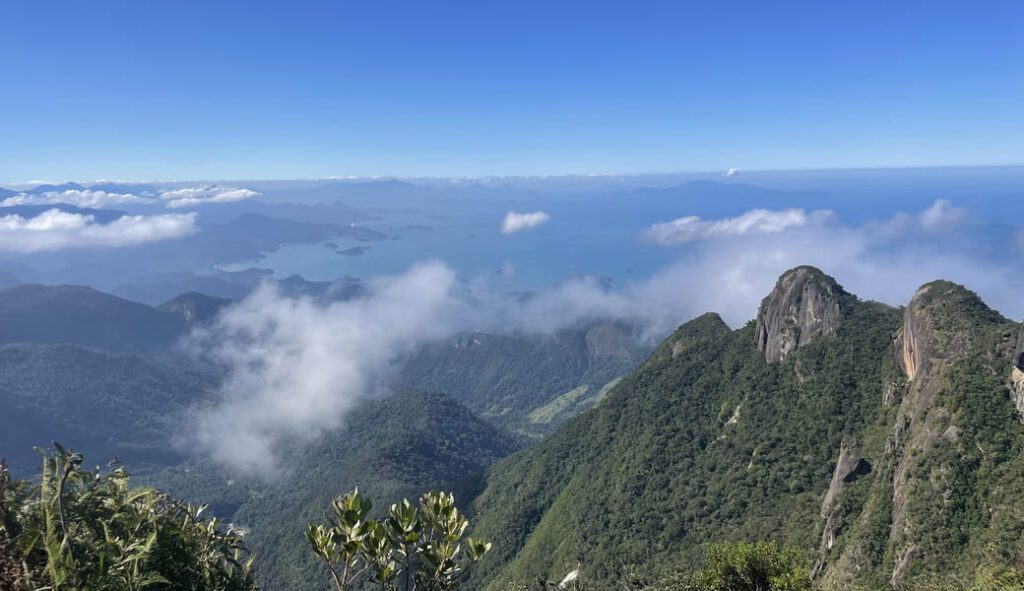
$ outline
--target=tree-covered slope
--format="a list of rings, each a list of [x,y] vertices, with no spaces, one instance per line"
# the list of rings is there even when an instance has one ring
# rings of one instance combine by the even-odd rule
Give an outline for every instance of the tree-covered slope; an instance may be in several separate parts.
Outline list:
[[[551,432],[567,419],[591,407],[607,393],[616,380],[632,370],[651,351],[628,325],[604,322],[593,322],[557,331],[552,334],[502,334],[470,333],[432,343],[422,347],[404,361],[399,381],[408,385],[447,393],[481,416],[521,433],[535,436]]]
[[[247,543],[260,559],[259,579],[270,589],[324,589],[327,579],[309,550],[304,531],[307,523],[322,521],[332,499],[357,486],[377,501],[379,510],[404,497],[413,498],[429,490],[454,487],[459,494],[466,491],[467,481],[498,459],[518,449],[518,441],[445,396],[414,391],[403,391],[384,399],[367,401],[348,416],[342,429],[324,435],[312,448],[296,448],[286,464],[256,479],[237,479],[205,461],[144,474],[143,478],[185,499],[215,499],[214,511],[250,529]]]
[[[709,541],[769,539],[801,548],[816,565],[816,580],[827,588],[877,588],[908,583],[932,572],[964,572],[984,561],[1021,561],[1024,496],[1020,492],[1023,431],[1010,392],[1011,361],[1018,328],[984,306],[973,293],[953,284],[935,283],[902,314],[899,310],[854,298],[821,272],[805,267],[788,272],[762,304],[757,321],[733,332],[713,313],[690,321],[663,342],[642,366],[619,383],[599,406],[572,420],[546,440],[491,467],[474,505],[478,525],[473,534],[493,540],[496,548],[473,577],[472,584],[498,590],[511,581],[557,580],[579,565],[581,579],[595,585],[620,583],[627,574],[653,580],[676,568],[693,568]],[[918,372],[908,379],[901,344],[912,329]]]
[[[38,459],[31,448],[54,441],[74,442],[76,447],[101,464],[116,455],[133,465],[164,464],[178,461],[183,457],[169,445],[173,434],[180,431],[181,413],[212,391],[220,379],[217,370],[194,360],[166,354],[123,353],[65,345],[21,345],[0,345],[0,457],[6,456],[16,471],[36,470]]]
[[[184,321],[177,315],[81,286],[20,285],[0,291],[0,343],[68,344],[122,351],[152,351],[167,348],[180,336],[184,329]]]

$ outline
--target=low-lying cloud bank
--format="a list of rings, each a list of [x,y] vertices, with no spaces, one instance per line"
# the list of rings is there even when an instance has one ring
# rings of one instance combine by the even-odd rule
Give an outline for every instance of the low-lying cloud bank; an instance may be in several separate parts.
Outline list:
[[[23,193],[9,197],[0,202],[0,207],[9,207],[21,205],[45,205],[63,203],[83,208],[101,208],[129,204],[144,204],[152,200],[134,194],[85,189],[71,189],[62,191],[50,191],[38,194]]]
[[[249,189],[230,187],[222,187],[214,185],[196,187],[190,187],[160,192],[160,198],[165,201],[167,207],[174,208],[192,207],[210,203],[226,203],[246,200],[260,195],[260,193]]]
[[[62,203],[83,208],[105,208],[129,205],[157,205],[162,204],[169,208],[176,208],[194,207],[210,203],[225,203],[241,201],[257,197],[261,193],[249,189],[214,185],[200,186],[161,190],[155,193],[121,193],[102,190],[82,189],[69,189],[37,193],[25,192],[7,198],[0,202],[0,207],[8,207],[20,205],[45,205]]]
[[[941,277],[959,282],[979,292],[992,306],[1017,319],[1024,315],[1024,303],[1018,295],[1023,266],[1013,239],[1019,229],[1007,227],[1007,241],[995,241],[1008,252],[989,251],[978,238],[992,229],[974,224],[968,212],[939,200],[928,209],[862,225],[845,225],[829,212],[755,210],[734,218],[682,223],[683,234],[660,242],[680,249],[679,261],[644,280],[615,290],[593,277],[576,278],[524,298],[493,290],[485,276],[460,284],[454,270],[439,261],[417,265],[404,274],[370,281],[370,289],[356,300],[337,302],[287,298],[266,286],[224,314],[213,328],[197,336],[198,347],[226,365],[229,373],[218,403],[196,415],[198,447],[222,463],[247,473],[270,473],[286,443],[311,439],[339,425],[347,412],[393,370],[395,361],[421,344],[466,330],[546,333],[589,319],[616,319],[635,323],[657,338],[698,314],[716,310],[733,327],[752,319],[761,300],[784,270],[803,264],[816,265],[839,280],[852,294],[896,305],[905,304],[919,285]]]
[[[510,211],[506,215],[502,224],[502,233],[507,235],[534,228],[549,221],[551,216],[545,212],[541,211],[526,213],[519,213]]]
[[[0,216],[0,250],[25,254],[44,251],[50,251],[78,247],[121,247],[181,237],[196,232],[195,213],[142,216],[127,215],[105,223],[98,222],[94,216],[64,211],[54,208],[29,218],[14,214]]]
[[[751,234],[776,234],[792,228],[825,223],[834,216],[833,212],[826,210],[807,212],[802,209],[788,209],[775,211],[763,209],[754,209],[736,217],[716,220],[704,220],[697,216],[689,216],[663,223],[654,224],[642,233],[642,238],[655,244],[670,245],[721,237],[740,236]]]

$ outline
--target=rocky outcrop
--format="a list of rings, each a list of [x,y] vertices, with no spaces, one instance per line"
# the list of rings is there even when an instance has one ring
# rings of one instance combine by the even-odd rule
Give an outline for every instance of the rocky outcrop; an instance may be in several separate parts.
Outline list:
[[[893,586],[903,584],[910,563],[917,560],[923,541],[907,513],[913,498],[923,491],[937,494],[942,498],[951,493],[953,485],[948,479],[955,467],[935,460],[924,469],[921,462],[936,446],[957,443],[963,428],[955,424],[954,414],[938,402],[939,394],[948,388],[947,369],[962,360],[978,346],[979,326],[993,325],[1004,320],[980,300],[976,294],[959,285],[946,281],[935,281],[919,288],[904,311],[903,323],[897,334],[895,350],[896,360],[908,380],[887,445],[886,453],[894,462],[891,486],[892,503],[889,542],[896,555],[890,581]]]
[[[1023,422],[1024,420],[1024,327],[1023,325],[1019,334],[1016,347],[1013,358],[1013,362],[1011,370],[1011,387],[1013,394],[1017,411]]]
[[[823,500],[820,511],[820,518],[824,522],[820,550],[823,558],[834,545],[837,537],[841,533],[837,525],[841,517],[838,513],[840,495],[847,486],[870,473],[872,468],[870,462],[861,457],[857,441],[844,441],[841,446],[831,482]]]
[[[846,294],[835,280],[813,267],[803,266],[788,271],[781,276],[773,290],[761,303],[756,324],[755,337],[758,346],[769,363],[782,361],[790,353],[822,336],[832,334],[838,329],[841,318],[841,301]]]
[[[913,380],[928,360],[930,352],[927,348],[931,345],[933,333],[924,303],[931,286],[926,285],[918,289],[909,304],[905,309],[903,323],[897,338],[897,362],[909,381]]]
[[[1024,371],[1024,325],[1022,325],[1021,330],[1019,334],[1013,359],[1014,367],[1021,371]]]

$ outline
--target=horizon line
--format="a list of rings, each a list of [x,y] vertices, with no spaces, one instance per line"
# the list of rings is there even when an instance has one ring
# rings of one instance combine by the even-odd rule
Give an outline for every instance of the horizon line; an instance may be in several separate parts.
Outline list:
[[[136,184],[151,183],[162,184],[185,183],[256,183],[318,181],[349,182],[372,181],[413,181],[420,180],[443,181],[471,181],[513,179],[547,179],[630,178],[663,176],[716,175],[732,179],[750,174],[813,173],[930,170],[1024,168],[1024,162],[1018,163],[984,164],[952,164],[897,166],[863,166],[812,168],[746,169],[737,167],[715,170],[693,171],[670,171],[578,173],[466,175],[330,175],[319,177],[235,178],[205,179],[200,178],[158,179],[97,179],[33,180],[13,182],[0,182],[0,188],[31,188],[43,185],[81,184],[87,187],[96,184]]]

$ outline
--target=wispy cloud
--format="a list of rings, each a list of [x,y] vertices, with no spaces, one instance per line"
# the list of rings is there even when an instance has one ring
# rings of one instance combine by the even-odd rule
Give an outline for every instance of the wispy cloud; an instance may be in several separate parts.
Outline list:
[[[963,221],[967,215],[967,210],[963,208],[954,207],[951,201],[947,199],[938,199],[931,206],[919,214],[918,218],[922,226],[926,231],[933,232],[947,232]]]
[[[159,195],[166,203],[167,207],[174,208],[192,207],[210,203],[225,203],[245,200],[258,196],[259,192],[244,188],[230,187],[225,187],[214,185],[203,185],[205,186],[189,187],[164,191]]]
[[[287,298],[267,284],[221,315],[213,327],[196,334],[193,345],[228,366],[219,404],[196,415],[195,443],[215,459],[243,473],[270,473],[285,443],[295,440],[305,441],[339,425],[345,413],[370,392],[386,370],[392,367],[399,355],[427,341],[443,337],[462,326],[455,292],[456,274],[444,264],[434,262],[417,265],[402,275],[371,280],[364,295],[349,301],[324,302],[308,298]]]
[[[666,246],[701,240],[757,234],[776,234],[792,228],[813,224],[822,224],[834,219],[834,214],[828,210],[820,210],[808,212],[802,209],[768,210],[764,209],[754,209],[736,217],[713,220],[705,220],[697,216],[688,216],[667,222],[655,224],[646,229],[641,235],[644,240],[657,244]]]
[[[152,203],[153,199],[129,193],[121,193],[84,189],[70,189],[62,191],[50,191],[39,194],[23,193],[9,197],[0,202],[0,207],[8,207],[20,205],[38,205],[64,203],[83,208],[101,208],[118,205]]]
[[[58,209],[51,209],[29,219],[15,214],[0,217],[0,251],[27,253],[86,247],[121,247],[181,237],[196,231],[195,214],[174,214],[143,216],[127,215],[106,223],[97,222],[94,216],[62,211]]]
[[[519,213],[510,211],[506,215],[502,224],[502,233],[507,235],[534,228],[551,220],[550,215],[545,212],[541,211],[526,213]]]

